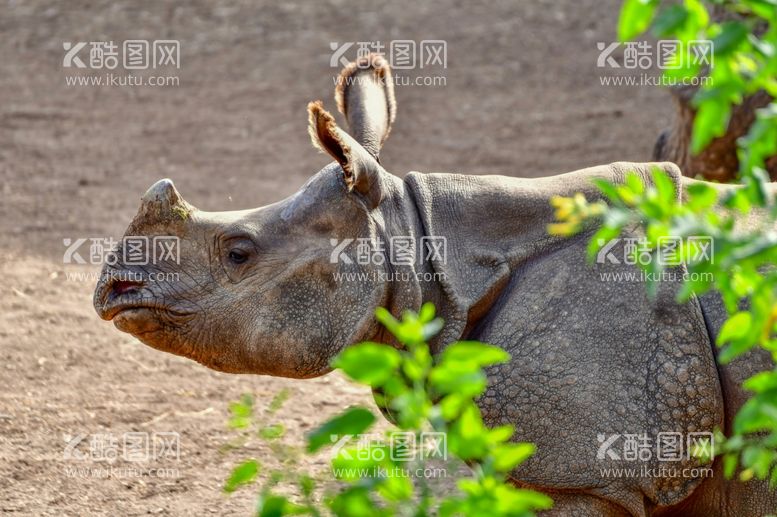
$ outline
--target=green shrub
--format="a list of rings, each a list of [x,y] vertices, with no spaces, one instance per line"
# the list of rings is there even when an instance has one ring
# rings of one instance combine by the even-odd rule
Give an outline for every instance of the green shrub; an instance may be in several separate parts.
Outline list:
[[[678,201],[673,183],[661,170],[653,170],[652,185],[646,185],[633,173],[619,186],[602,180],[596,183],[608,202],[589,203],[582,195],[552,200],[558,221],[548,227],[551,233],[570,236],[590,227],[593,221],[600,227],[590,240],[589,257],[625,230],[641,226],[654,259],[640,266],[651,273],[659,273],[665,268],[656,257],[658,240],[663,237],[679,238],[683,244],[681,251],[691,275],[678,296],[682,302],[713,289],[721,294],[729,315],[716,340],[722,349],[718,359],[725,364],[755,347],[764,348],[777,362],[777,270],[777,234],[775,230],[777,204],[767,188],[766,159],[777,154],[777,102],[757,111],[757,116],[747,135],[737,142],[742,188],[720,197],[715,189],[701,182],[686,189],[686,201]],[[691,40],[712,39],[714,48],[714,65],[708,72],[713,80],[700,87],[693,100],[696,111],[691,148],[697,153],[726,131],[732,106],[760,89],[777,98],[777,4],[770,0],[713,1],[736,16],[722,23],[713,22],[703,1],[695,0],[662,5],[656,0],[627,0],[623,5],[619,25],[619,37],[630,40],[651,27],[657,37],[681,40],[684,46]],[[724,463],[726,476],[732,477],[740,464],[739,478],[746,481],[752,478],[769,479],[773,488],[777,483],[777,368],[754,375],[743,384],[753,395],[736,416],[730,438],[718,434],[717,449],[725,453]],[[712,237],[715,249],[710,260],[692,262],[687,237]],[[759,226],[743,231],[735,226],[755,209],[763,215]],[[687,67],[665,73],[678,78],[691,78],[702,72],[698,67]],[[657,274],[652,274],[648,292],[655,293]],[[721,211],[710,210],[717,203],[729,210]],[[764,28],[757,36],[755,26]]]
[[[336,490],[319,489],[313,477],[282,471],[272,472],[260,492],[256,515],[336,515],[340,516],[453,515],[530,516],[537,510],[551,508],[552,500],[545,495],[529,490],[515,488],[509,481],[509,473],[535,451],[532,444],[511,442],[514,431],[511,425],[487,429],[474,399],[484,392],[487,382],[483,367],[507,361],[510,355],[498,348],[474,341],[454,342],[435,358],[431,355],[427,341],[442,328],[442,320],[435,317],[433,305],[425,304],[418,314],[407,311],[398,321],[385,309],[378,309],[376,315],[402,346],[398,348],[366,341],[348,348],[333,360],[333,365],[353,380],[372,388],[377,402],[398,426],[382,439],[356,443],[356,438],[370,431],[377,419],[370,409],[353,406],[324,423],[307,436],[307,453],[313,453],[341,442],[340,437],[352,437],[348,445],[335,453],[331,465],[339,484]],[[457,481],[455,492],[447,496],[433,493],[424,475],[412,476],[449,455],[469,463],[473,474]],[[227,492],[252,483],[260,473],[257,460],[248,460],[235,467],[225,486]],[[231,405],[231,426],[242,429],[251,427],[253,409],[250,397]],[[302,496],[298,502],[273,491],[283,480],[296,483]],[[272,439],[276,433],[265,430],[276,428],[261,422],[257,427],[265,432],[264,439]],[[427,444],[429,436],[435,439],[432,448],[416,448],[413,444]]]

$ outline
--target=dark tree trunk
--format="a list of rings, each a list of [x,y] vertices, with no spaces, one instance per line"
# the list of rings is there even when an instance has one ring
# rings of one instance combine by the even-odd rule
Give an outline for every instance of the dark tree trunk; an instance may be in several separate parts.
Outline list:
[[[660,134],[653,151],[653,160],[670,161],[678,165],[685,176],[702,178],[713,181],[732,182],[737,176],[739,167],[736,140],[747,133],[755,118],[755,111],[769,104],[773,100],[765,91],[760,91],[752,96],[745,98],[742,104],[733,107],[726,134],[714,139],[698,156],[691,153],[691,136],[695,113],[690,101],[699,88],[694,86],[683,86],[670,89],[675,105],[675,113],[672,125]],[[713,20],[720,22],[736,19],[743,19],[744,15],[734,14],[718,5],[713,7],[711,14]],[[777,181],[777,156],[772,156],[766,163],[768,173],[772,181]],[[755,30],[755,34],[762,35],[766,28],[765,24],[758,24]]]
[[[723,136],[716,138],[699,155],[692,155],[690,145],[695,112],[690,102],[697,89],[693,87],[685,87],[671,90],[676,110],[672,126],[661,133],[654,147],[653,159],[660,161],[671,161],[678,165],[685,176],[694,177],[700,176],[708,180],[723,182],[730,182],[736,178],[739,166],[736,140],[747,133],[755,118],[755,111],[769,104],[772,99],[763,91],[745,99],[741,105],[734,106],[727,130]],[[777,155],[767,160],[767,169],[772,181],[777,180]]]

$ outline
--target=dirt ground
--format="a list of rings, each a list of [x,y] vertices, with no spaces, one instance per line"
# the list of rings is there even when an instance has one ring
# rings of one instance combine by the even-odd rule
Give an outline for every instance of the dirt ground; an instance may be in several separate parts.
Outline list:
[[[217,373],[189,361],[152,350],[97,318],[90,301],[95,281],[77,276],[97,272],[97,266],[63,264],[64,239],[121,236],[146,188],[159,178],[171,177],[187,200],[207,211],[261,206],[290,194],[328,161],[311,147],[306,131],[306,103],[321,97],[334,110],[330,41],[447,40],[445,86],[398,86],[398,118],[381,158],[387,169],[402,176],[409,170],[535,176],[554,174],[617,160],[647,161],[659,129],[667,125],[671,110],[668,94],[653,87],[600,87],[596,41],[613,41],[619,1],[568,0],[465,2],[352,2],[344,0],[216,3],[202,0],[182,6],[157,1],[124,3],[110,1],[26,2],[6,0],[0,5],[0,376],[0,513],[39,515],[249,514],[256,498],[250,489],[227,497],[220,490],[231,466],[250,455],[271,466],[276,462],[267,446],[255,439],[239,450],[226,450],[236,435],[226,427],[228,402],[252,392],[260,409],[281,389],[290,389],[290,399],[274,418],[286,425],[289,442],[301,443],[304,432],[351,403],[373,404],[368,392],[336,375],[305,382]],[[75,73],[63,67],[63,42],[123,40],[180,40],[179,86],[67,86],[65,77]],[[67,469],[106,465],[98,460],[68,458],[65,449],[74,436],[87,435],[80,450],[96,435],[123,437],[126,432],[179,432],[180,460],[162,464],[178,470],[172,476],[80,475]],[[300,469],[325,469],[326,456],[303,460]],[[134,466],[120,459],[115,466]]]

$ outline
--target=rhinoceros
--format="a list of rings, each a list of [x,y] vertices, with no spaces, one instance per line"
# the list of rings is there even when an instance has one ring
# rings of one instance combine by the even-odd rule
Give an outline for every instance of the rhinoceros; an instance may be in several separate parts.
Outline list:
[[[514,424],[519,439],[536,443],[538,453],[511,474],[512,483],[551,494],[557,515],[760,515],[777,507],[777,500],[764,484],[726,481],[718,458],[709,469],[687,451],[692,439],[719,428],[729,431],[733,416],[746,399],[740,381],[770,365],[768,356],[755,353],[726,365],[716,363],[715,338],[727,314],[719,298],[706,296],[681,305],[674,300],[686,269],[679,265],[650,298],[642,281],[627,278],[638,271],[612,248],[602,263],[590,265],[584,257],[590,230],[571,239],[548,235],[546,227],[554,218],[549,199],[581,192],[591,199],[599,199],[593,178],[622,182],[629,170],[650,182],[652,166],[667,172],[681,197],[690,180],[671,163],[615,163],[539,179],[411,172],[402,179],[385,171],[378,155],[394,121],[396,108],[390,68],[380,56],[368,56],[342,70],[335,97],[350,131],[342,130],[320,101],[308,104],[309,130],[314,146],[333,158],[292,196],[269,206],[244,211],[204,212],[187,203],[167,178],[148,188],[113,260],[105,265],[93,299],[98,315],[153,348],[187,357],[215,370],[305,379],[329,373],[331,359],[350,344],[367,340],[395,344],[373,315],[378,306],[397,314],[433,301],[446,324],[429,345],[435,355],[455,339],[481,340],[510,352],[511,362],[488,368],[489,387],[478,403],[488,425]],[[128,238],[138,238],[167,252],[142,265],[134,264]],[[175,253],[163,244],[170,238],[178,239]]]

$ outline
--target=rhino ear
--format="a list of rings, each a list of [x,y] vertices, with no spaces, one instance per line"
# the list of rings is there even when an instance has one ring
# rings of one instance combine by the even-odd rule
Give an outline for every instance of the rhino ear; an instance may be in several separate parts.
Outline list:
[[[389,64],[382,55],[371,53],[347,65],[340,73],[335,90],[335,98],[339,111],[346,117],[350,133],[375,159],[379,159],[379,152],[388,136],[396,114],[396,104],[393,81]]]
[[[343,179],[349,191],[356,192],[362,196],[370,208],[374,208],[378,206],[383,197],[381,183],[380,172],[381,168],[376,159],[349,135],[338,127],[332,115],[324,109],[321,101],[315,101],[308,104],[309,125],[308,129],[314,146],[328,154],[338,162],[343,171]]]

